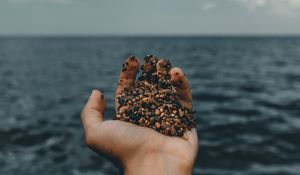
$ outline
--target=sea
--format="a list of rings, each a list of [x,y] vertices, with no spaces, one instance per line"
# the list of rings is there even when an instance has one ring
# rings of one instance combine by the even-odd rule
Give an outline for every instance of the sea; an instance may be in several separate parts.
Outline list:
[[[89,149],[84,143],[83,132],[80,120],[80,112],[92,90],[99,89],[104,93],[107,100],[106,120],[110,120],[114,115],[113,97],[122,63],[128,55],[134,55],[142,59],[149,54],[153,54],[170,60],[174,66],[181,67],[188,78],[192,90],[193,102],[198,128],[199,150],[193,170],[193,175],[300,175],[300,37],[243,36],[209,37],[192,36],[184,37],[165,37],[161,36],[135,37],[126,36],[88,37],[70,37],[0,37],[0,175],[121,175],[113,163]]]

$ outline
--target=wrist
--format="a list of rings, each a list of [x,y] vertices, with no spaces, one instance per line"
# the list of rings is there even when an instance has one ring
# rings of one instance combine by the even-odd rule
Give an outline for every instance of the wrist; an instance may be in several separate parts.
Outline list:
[[[124,166],[124,171],[125,175],[138,175],[142,174],[147,175],[154,175],[152,174],[159,175],[190,175],[192,172],[193,162],[191,162],[181,159],[180,158],[170,154],[168,155],[160,153],[153,153],[141,156],[137,156],[133,159],[129,161],[126,162]]]

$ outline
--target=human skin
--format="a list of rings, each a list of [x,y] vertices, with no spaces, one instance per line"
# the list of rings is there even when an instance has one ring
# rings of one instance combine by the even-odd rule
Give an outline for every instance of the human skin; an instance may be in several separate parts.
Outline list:
[[[164,135],[152,129],[117,120],[110,120],[104,121],[104,115],[106,104],[103,94],[97,90],[93,90],[89,99],[82,111],[81,118],[85,135],[85,142],[90,148],[99,153],[112,157],[121,163],[122,170],[125,175],[138,175],[142,174],[147,175],[187,175],[192,173],[193,165],[195,161],[198,149],[198,136],[195,128],[186,132],[183,137],[173,137]],[[180,68],[172,68],[170,72],[171,80],[175,87],[177,100],[185,107],[192,108],[192,98],[189,86],[188,81]],[[139,63],[137,59],[127,59],[126,71],[120,73],[120,77],[118,85],[116,89],[116,97],[125,89],[134,85],[137,72],[139,67]],[[117,109],[118,103],[115,99],[115,109]]]

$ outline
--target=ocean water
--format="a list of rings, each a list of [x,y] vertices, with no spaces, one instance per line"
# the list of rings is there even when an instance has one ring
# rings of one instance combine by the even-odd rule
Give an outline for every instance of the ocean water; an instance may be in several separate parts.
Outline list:
[[[284,175],[293,175],[300,174],[300,38],[294,37],[151,37],[80,37],[10,38],[0,38],[0,174],[7,175],[29,174],[58,175],[66,174],[111,175],[119,173],[114,165],[86,147],[83,140],[83,132],[80,121],[80,112],[92,89],[96,88],[103,91],[107,100],[108,106],[106,114],[107,120],[113,116],[113,96],[122,62],[128,55],[135,55],[142,59],[147,53],[170,59],[174,66],[181,67],[189,79],[193,95],[193,102],[198,124],[198,133],[200,142],[198,156],[193,171],[194,175],[204,174],[209,175]]]

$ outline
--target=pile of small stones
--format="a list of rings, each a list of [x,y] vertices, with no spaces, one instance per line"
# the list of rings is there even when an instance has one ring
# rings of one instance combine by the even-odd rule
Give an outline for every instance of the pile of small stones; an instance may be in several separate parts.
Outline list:
[[[171,136],[177,136],[181,137],[186,131],[196,127],[193,116],[194,110],[183,107],[176,99],[176,92],[174,87],[171,82],[169,72],[171,68],[171,63],[167,60],[163,60],[159,62],[160,66],[160,71],[157,72],[157,64],[160,59],[158,57],[151,55],[147,55],[144,59],[144,65],[141,66],[142,73],[133,87],[124,89],[121,94],[117,96],[117,98],[119,105],[116,115],[114,119],[133,123],[137,125],[151,128],[163,134]]]

